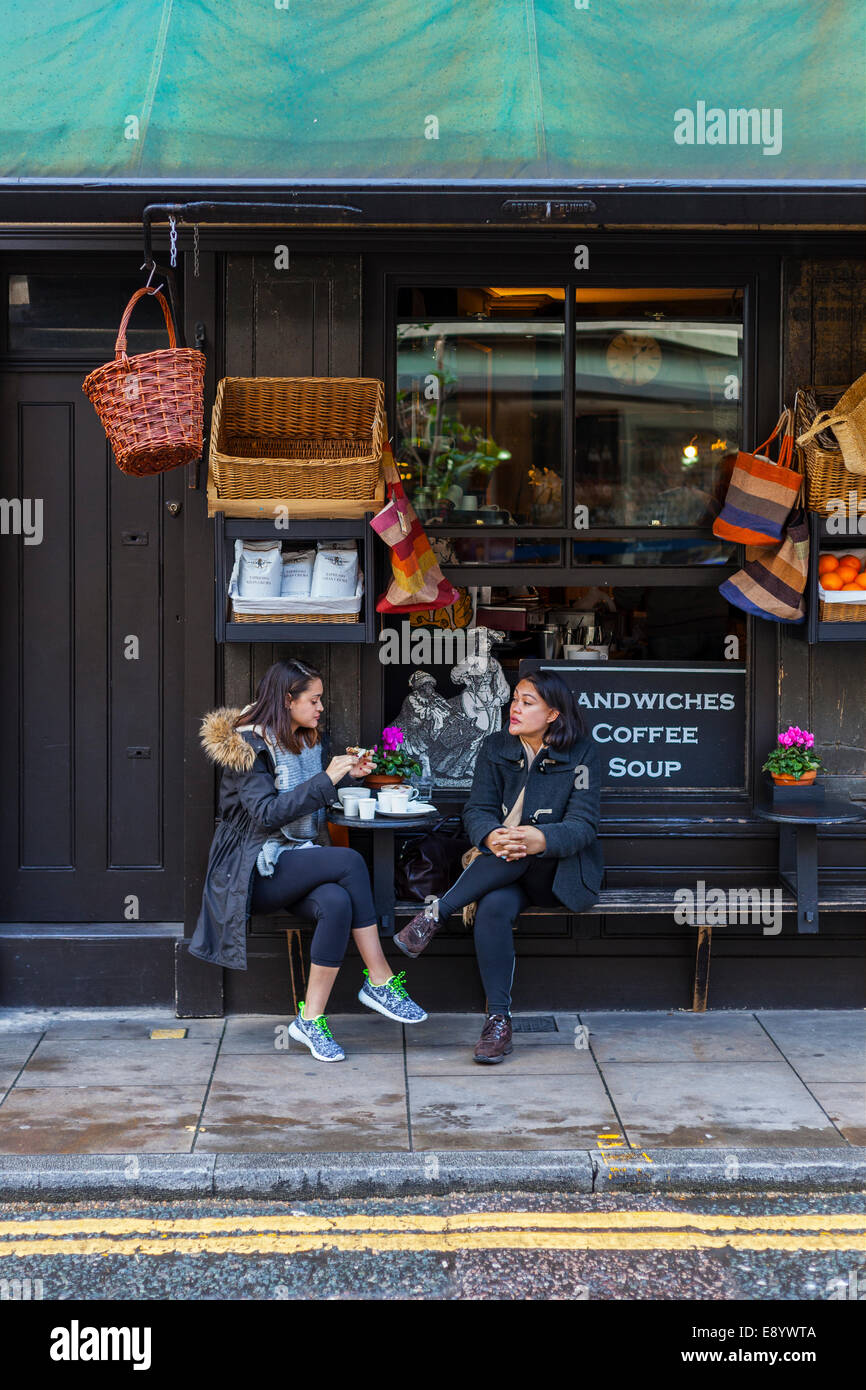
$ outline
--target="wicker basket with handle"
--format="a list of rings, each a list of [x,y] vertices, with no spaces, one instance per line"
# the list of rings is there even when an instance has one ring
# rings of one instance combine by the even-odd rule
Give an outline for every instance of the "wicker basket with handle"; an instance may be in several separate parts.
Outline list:
[[[212,418],[209,470],[219,498],[342,499],[367,499],[375,496],[380,476],[382,450],[385,437],[384,384],[378,379],[323,377],[293,378],[229,378],[219,382]]]
[[[845,467],[842,451],[830,429],[821,430],[801,444],[798,439],[810,432],[819,414],[837,403],[845,388],[817,388],[810,385],[797,392],[795,399],[795,437],[805,457],[806,501],[808,509],[823,514],[829,514],[832,505],[847,508],[851,491],[855,493],[857,502],[866,501],[866,474],[853,472]]]
[[[205,357],[201,350],[176,347],[176,334],[169,306],[163,294],[143,287],[133,293],[121,320],[115,346],[115,360],[98,367],[86,377],[81,387],[94,406],[104,428],[118,466],[123,472],[139,476],[150,475],[192,462],[201,456],[203,441],[203,404]],[[155,293],[162,308],[169,337],[169,347],[127,357],[126,332],[133,308],[144,295]]]

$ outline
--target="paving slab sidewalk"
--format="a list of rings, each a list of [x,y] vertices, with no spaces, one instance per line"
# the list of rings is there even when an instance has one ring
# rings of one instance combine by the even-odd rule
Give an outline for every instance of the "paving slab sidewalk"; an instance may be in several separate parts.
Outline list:
[[[866,1175],[866,1017],[859,1011],[582,1012],[542,1016],[548,1031],[515,1032],[515,1053],[499,1067],[480,1067],[471,1060],[483,1016],[437,1015],[411,1029],[377,1016],[330,1016],[332,1030],[347,1052],[346,1062],[325,1067],[285,1035],[286,1018],[266,1014],[178,1020],[169,1010],[0,1010],[0,1182],[29,1168],[34,1177],[52,1156],[104,1156],[92,1171],[110,1171],[112,1156],[177,1156],[170,1171],[183,1172],[183,1155],[197,1160],[190,1169],[209,1181],[249,1157],[248,1171],[271,1172],[282,1155],[296,1174],[326,1162],[369,1172],[381,1160],[398,1172],[441,1179],[443,1164],[500,1168],[506,1158],[523,1175],[578,1165],[580,1179],[609,1177],[618,1148],[639,1168],[689,1154],[707,1174],[718,1174],[734,1155],[758,1154],[771,1176],[784,1150],[804,1173],[810,1164]],[[185,1038],[150,1038],[159,1029],[187,1029]],[[538,1027],[540,1017],[516,1015],[517,1026]]]

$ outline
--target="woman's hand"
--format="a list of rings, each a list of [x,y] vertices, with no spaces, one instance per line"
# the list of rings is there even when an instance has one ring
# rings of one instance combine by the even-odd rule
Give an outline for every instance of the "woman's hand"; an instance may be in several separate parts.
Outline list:
[[[349,775],[354,779],[360,779],[374,772],[375,768],[375,763],[371,756],[356,758],[352,755],[348,755],[355,765],[349,769]]]
[[[542,831],[531,824],[491,832],[491,836],[498,835],[505,837],[491,847],[494,853],[508,861],[519,859],[528,855],[541,854],[546,848],[546,840]]]
[[[357,769],[360,761],[356,756],[346,754],[333,757],[325,770],[326,774],[335,786],[348,774],[353,776],[366,775],[366,772],[358,774]]]
[[[498,827],[489,833],[482,842],[492,853],[498,857],[505,857],[504,851],[507,843],[509,843],[511,835],[511,829],[507,827]]]

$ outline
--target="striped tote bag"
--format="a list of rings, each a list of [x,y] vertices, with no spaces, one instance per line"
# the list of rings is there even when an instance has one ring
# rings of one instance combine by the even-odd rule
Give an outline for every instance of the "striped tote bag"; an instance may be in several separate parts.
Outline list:
[[[744,567],[719,586],[719,592],[730,603],[755,616],[777,622],[802,622],[805,618],[804,594],[809,560],[809,529],[805,511],[799,505],[791,512],[782,542],[774,546],[746,546]]]
[[[721,511],[713,522],[712,531],[715,536],[753,546],[767,546],[782,541],[785,523],[797,497],[803,477],[793,466],[793,412],[786,407],[782,413],[770,437],[753,454],[739,451]],[[774,462],[763,452],[785,425],[780,443],[778,462]]]
[[[391,550],[392,578],[387,590],[377,601],[376,610],[380,612],[419,612],[449,607],[460,597],[459,592],[443,575],[429,541],[405,493],[387,438],[383,450],[383,469],[387,484],[389,499],[385,506],[369,523]]]

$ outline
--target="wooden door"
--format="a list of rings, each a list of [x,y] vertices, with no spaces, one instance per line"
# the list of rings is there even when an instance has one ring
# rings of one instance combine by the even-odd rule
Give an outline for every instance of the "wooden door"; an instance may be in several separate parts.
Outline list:
[[[0,535],[0,686],[2,693],[2,790],[0,794],[0,920],[21,922],[124,923],[183,920],[182,823],[183,521],[169,504],[184,501],[184,469],[147,479],[127,477],[116,467],[95,411],[81,390],[83,369],[23,370],[0,375],[0,493],[5,534]],[[41,503],[41,537],[36,531]]]

